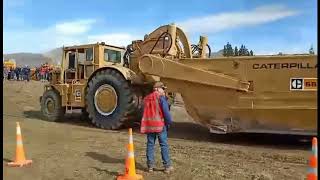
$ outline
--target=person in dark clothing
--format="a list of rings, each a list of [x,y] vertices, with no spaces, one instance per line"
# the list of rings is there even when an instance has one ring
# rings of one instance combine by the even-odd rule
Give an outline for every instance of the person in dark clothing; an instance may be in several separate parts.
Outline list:
[[[21,68],[20,67],[16,67],[15,71],[16,79],[18,82],[20,79]]]
[[[25,67],[21,67],[20,69],[19,76],[20,80],[23,81],[25,80]]]
[[[44,82],[45,80],[45,68],[43,64],[40,69],[40,72],[41,82]]]
[[[23,67],[21,70],[21,74],[20,72],[21,78],[23,81],[26,80],[26,76],[25,78],[26,72],[26,67]]]
[[[30,70],[29,66],[26,66],[24,69],[24,80],[27,80],[29,83],[30,79],[30,74],[31,70]]]
[[[9,68],[8,76],[8,80],[11,80],[12,79],[13,69],[11,68]]]
[[[15,69],[11,68],[10,71],[10,80],[14,80],[15,74]]]
[[[38,67],[36,67],[35,74],[37,82],[38,81],[40,80],[40,68]]]

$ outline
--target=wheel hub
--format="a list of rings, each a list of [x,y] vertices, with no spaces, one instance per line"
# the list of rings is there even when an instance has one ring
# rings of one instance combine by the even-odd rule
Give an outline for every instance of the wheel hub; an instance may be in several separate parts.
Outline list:
[[[118,99],[117,94],[115,90],[111,85],[105,84],[98,88],[95,94],[94,101],[95,107],[99,113],[106,116],[112,114],[116,108],[117,106],[117,101]]]
[[[50,114],[54,112],[55,106],[53,99],[49,98],[48,98],[45,103],[45,104],[47,108],[46,109],[48,114]]]

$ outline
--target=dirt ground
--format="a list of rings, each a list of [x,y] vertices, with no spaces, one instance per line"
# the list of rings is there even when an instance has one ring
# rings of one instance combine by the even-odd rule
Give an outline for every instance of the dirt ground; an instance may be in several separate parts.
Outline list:
[[[96,180],[115,179],[118,174],[123,172],[126,153],[125,147],[128,141],[127,130],[113,131],[104,130],[93,127],[87,122],[75,115],[66,117],[60,122],[49,122],[42,120],[40,111],[39,98],[43,91],[43,84],[39,82],[20,82],[10,81],[4,83],[4,97],[3,104],[4,108],[3,123],[4,127],[3,146],[3,163],[4,179],[17,180],[55,180],[59,179],[70,180],[85,180],[89,179]],[[144,175],[144,179],[179,179],[183,180],[196,179],[211,179],[262,180],[281,179],[296,180],[304,179],[308,168],[307,161],[310,154],[311,143],[305,141],[306,137],[285,136],[260,134],[210,135],[207,129],[193,123],[181,107],[173,107],[172,111],[175,122],[169,132],[170,151],[175,171],[169,175],[163,173],[158,143],[156,153],[158,171],[151,173],[145,172],[145,159],[146,138],[135,127],[133,136],[134,140],[137,173]],[[27,158],[33,160],[33,164],[29,167],[17,168],[7,167],[6,163],[14,159],[16,142],[16,124],[19,120],[22,131],[23,143]]]

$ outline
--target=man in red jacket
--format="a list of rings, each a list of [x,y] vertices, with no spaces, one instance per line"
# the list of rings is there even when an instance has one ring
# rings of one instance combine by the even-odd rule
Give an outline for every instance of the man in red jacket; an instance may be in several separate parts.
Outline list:
[[[148,95],[144,98],[144,104],[143,116],[141,122],[141,133],[147,134],[147,148],[146,152],[147,160],[148,171],[152,172],[154,168],[154,147],[156,139],[158,139],[161,149],[161,154],[162,158],[166,173],[170,173],[173,169],[170,158],[169,153],[169,147],[167,141],[167,132],[169,127],[172,122],[172,118],[170,114],[168,102],[167,102],[164,91],[166,88],[162,82],[156,82],[153,87],[153,92]]]

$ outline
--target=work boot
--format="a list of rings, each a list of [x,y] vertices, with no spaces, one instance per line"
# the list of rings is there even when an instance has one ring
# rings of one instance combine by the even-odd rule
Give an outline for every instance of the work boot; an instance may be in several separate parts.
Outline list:
[[[165,173],[170,174],[168,173],[173,172],[174,168],[171,166],[167,167],[166,167],[164,171]]]

